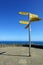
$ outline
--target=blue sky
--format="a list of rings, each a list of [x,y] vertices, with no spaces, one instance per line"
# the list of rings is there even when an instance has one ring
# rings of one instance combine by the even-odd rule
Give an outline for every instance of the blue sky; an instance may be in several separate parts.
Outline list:
[[[31,13],[39,15],[40,18],[42,18],[42,20],[41,20],[38,22],[32,22],[31,25],[31,31],[32,29],[31,34],[31,40],[36,41],[43,41],[43,5],[43,0],[0,0],[0,42],[2,40],[6,41],[4,40],[10,41],[8,40],[15,41],[28,41],[29,39],[29,30],[24,28],[26,25],[23,25],[19,24],[19,20],[28,20],[28,17],[27,16],[19,15],[18,12],[21,11],[31,12]]]

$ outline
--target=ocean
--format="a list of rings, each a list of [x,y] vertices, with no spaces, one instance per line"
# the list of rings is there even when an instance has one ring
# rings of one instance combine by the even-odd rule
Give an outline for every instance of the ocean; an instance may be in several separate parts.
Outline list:
[[[29,41],[0,41],[0,44],[29,44]],[[43,45],[43,41],[31,41],[31,44],[38,45]]]

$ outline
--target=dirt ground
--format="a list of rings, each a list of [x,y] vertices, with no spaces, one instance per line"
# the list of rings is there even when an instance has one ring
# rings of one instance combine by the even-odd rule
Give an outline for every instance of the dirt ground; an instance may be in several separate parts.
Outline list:
[[[31,48],[31,57],[29,57],[29,48],[27,47],[2,47],[4,48],[0,48],[0,65],[43,65],[43,49],[33,48]]]

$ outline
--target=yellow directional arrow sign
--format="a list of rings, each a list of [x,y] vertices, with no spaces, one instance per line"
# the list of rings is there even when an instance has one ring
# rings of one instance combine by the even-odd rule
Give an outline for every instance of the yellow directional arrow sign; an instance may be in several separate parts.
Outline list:
[[[21,20],[20,23],[23,24],[28,24],[25,28],[28,28],[29,26],[29,23],[31,22],[33,22],[41,20],[41,18],[39,18],[39,16],[35,14],[33,14],[26,12],[19,12],[19,14],[24,15],[28,15],[29,19],[29,22],[27,21],[25,21]]]
[[[35,14],[33,14],[26,12],[19,12],[19,14],[24,15],[28,15],[31,22],[34,21],[32,22],[37,21],[41,20],[41,18],[39,18],[39,16]]]
[[[19,14],[26,15],[30,14],[27,12],[19,12]]]
[[[38,17],[40,16],[33,14],[30,13],[29,15],[31,23],[32,21],[35,22],[33,21],[38,21],[42,19]]]
[[[24,21],[22,20],[18,23],[23,24],[29,24],[29,22],[28,21]]]

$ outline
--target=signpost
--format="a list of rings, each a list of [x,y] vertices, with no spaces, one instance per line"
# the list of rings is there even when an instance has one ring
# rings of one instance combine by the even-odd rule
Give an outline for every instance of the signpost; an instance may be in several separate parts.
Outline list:
[[[40,19],[38,15],[37,15],[26,12],[19,12],[19,14],[23,15],[27,15],[28,17],[28,22],[26,21],[20,21],[21,24],[26,24],[28,25],[24,28],[29,28],[29,58],[31,55],[31,49],[30,51],[31,47],[31,22],[34,21],[32,22],[41,20],[41,17]]]

